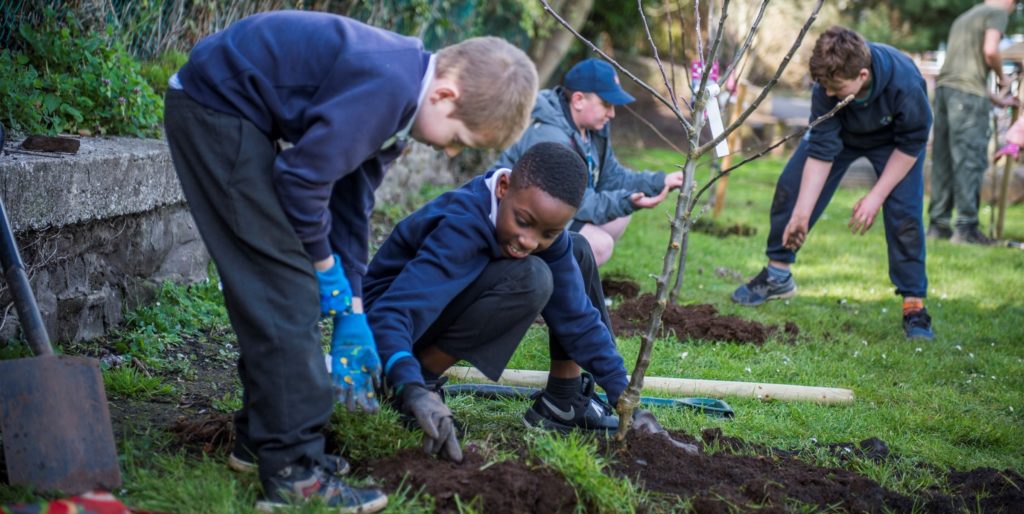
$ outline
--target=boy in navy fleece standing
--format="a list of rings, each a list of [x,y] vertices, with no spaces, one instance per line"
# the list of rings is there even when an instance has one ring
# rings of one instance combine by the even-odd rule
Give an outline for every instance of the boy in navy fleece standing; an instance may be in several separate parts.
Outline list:
[[[617,428],[617,416],[593,395],[594,379],[606,392],[613,405],[627,386],[627,369],[592,294],[598,270],[585,238],[565,229],[581,202],[588,181],[584,161],[568,146],[547,141],[532,146],[517,162],[513,170],[499,169],[477,177],[459,189],[443,194],[400,222],[370,262],[365,289],[366,310],[378,343],[388,385],[394,394],[400,411],[415,418],[424,431],[426,450],[458,462],[462,458],[451,413],[438,394],[439,377],[458,360],[467,360],[492,380],[497,380],[537,314],[542,314],[550,331],[552,349],[594,374],[583,377],[584,392],[580,393],[580,375],[560,381],[552,374],[548,387],[527,413],[526,422],[547,429],[612,431]],[[636,429],[665,433],[649,411],[638,411]]]
[[[258,469],[264,495],[256,507],[267,512],[314,496],[341,512],[374,512],[386,507],[387,497],[378,490],[349,487],[339,478],[349,467],[340,457],[325,455],[323,433],[336,397],[351,409],[377,410],[374,385],[381,368],[372,333],[362,312],[362,276],[366,271],[369,214],[373,206],[373,192],[409,137],[454,155],[464,147],[505,147],[517,138],[526,123],[537,84],[535,68],[524,53],[498,38],[475,38],[432,54],[418,41],[331,14],[285,10],[251,16],[196,44],[186,65],[171,79],[166,101],[166,134],[181,184],[200,232],[219,270],[227,308],[241,351],[238,367],[243,389],[243,405],[235,419],[237,444],[228,464],[240,471]],[[324,362],[317,322],[322,315],[334,317],[330,375]],[[294,144],[278,152],[277,140]]]
[[[903,299],[903,330],[908,339],[933,339],[931,320],[923,303],[927,288],[923,220],[923,185],[922,166],[932,118],[925,83],[911,59],[887,45],[868,43],[854,31],[834,25],[817,40],[810,62],[810,71],[814,81],[811,120],[831,110],[841,99],[854,94],[853,102],[808,132],[778,179],[770,215],[771,224],[766,253],[770,262],[755,278],[732,293],[732,300],[743,305],[759,305],[768,300],[794,296],[796,288],[790,269],[811,228],[829,202],[851,162],[862,156],[870,159],[879,180],[855,206],[848,226],[855,235],[869,230],[882,206],[888,251],[890,277]]]

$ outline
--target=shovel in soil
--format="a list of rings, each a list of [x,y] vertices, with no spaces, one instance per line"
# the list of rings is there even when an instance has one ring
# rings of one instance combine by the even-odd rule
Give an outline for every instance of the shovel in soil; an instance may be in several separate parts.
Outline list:
[[[4,208],[0,201],[0,262],[26,339],[35,357],[0,361],[0,428],[9,484],[29,486],[40,491],[59,491],[70,494],[78,494],[97,489],[110,490],[121,485],[121,480],[108,406],[97,361],[89,358],[54,355]]]

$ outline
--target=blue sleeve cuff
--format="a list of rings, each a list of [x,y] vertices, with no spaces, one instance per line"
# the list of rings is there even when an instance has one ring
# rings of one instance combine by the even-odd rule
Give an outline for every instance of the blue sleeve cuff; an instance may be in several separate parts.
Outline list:
[[[397,361],[403,358],[413,358],[412,354],[407,351],[399,351],[391,356],[387,361],[384,368],[384,373],[387,374],[389,373],[391,369]]]
[[[424,384],[421,368],[419,363],[411,354],[398,359],[388,358],[388,365],[391,369],[385,372],[389,384],[391,388],[396,389],[410,383]]]

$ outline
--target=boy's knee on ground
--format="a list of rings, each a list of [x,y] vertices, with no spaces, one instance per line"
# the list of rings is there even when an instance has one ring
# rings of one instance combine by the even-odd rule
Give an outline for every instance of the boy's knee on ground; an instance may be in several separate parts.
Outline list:
[[[592,225],[587,225],[579,232],[586,240],[589,244],[594,259],[598,266],[608,261],[612,256],[614,248],[615,242],[611,235]]]

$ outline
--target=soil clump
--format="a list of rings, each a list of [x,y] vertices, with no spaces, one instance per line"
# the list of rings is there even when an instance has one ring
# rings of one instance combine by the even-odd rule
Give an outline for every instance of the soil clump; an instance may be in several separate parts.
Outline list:
[[[788,341],[794,341],[799,334],[799,327],[794,322],[787,322],[781,327],[776,327],[730,315],[720,315],[716,307],[709,304],[685,305],[673,305],[669,304],[662,315],[662,327],[660,336],[672,334],[681,341],[689,339],[743,343],[761,345],[771,336],[781,332]],[[626,301],[609,313],[615,334],[619,336],[628,336],[642,334],[647,330],[650,314],[654,308],[656,300],[653,294],[645,294],[637,298]]]
[[[462,463],[457,464],[430,456],[419,449],[405,449],[392,456],[367,465],[370,473],[389,490],[393,491],[403,484],[415,492],[421,490],[435,499],[435,512],[460,512],[459,503],[473,505],[478,512],[539,513],[571,513],[576,511],[577,501],[574,490],[559,473],[545,467],[532,467],[520,460],[507,460],[495,463],[489,462],[480,454],[468,446]]]

